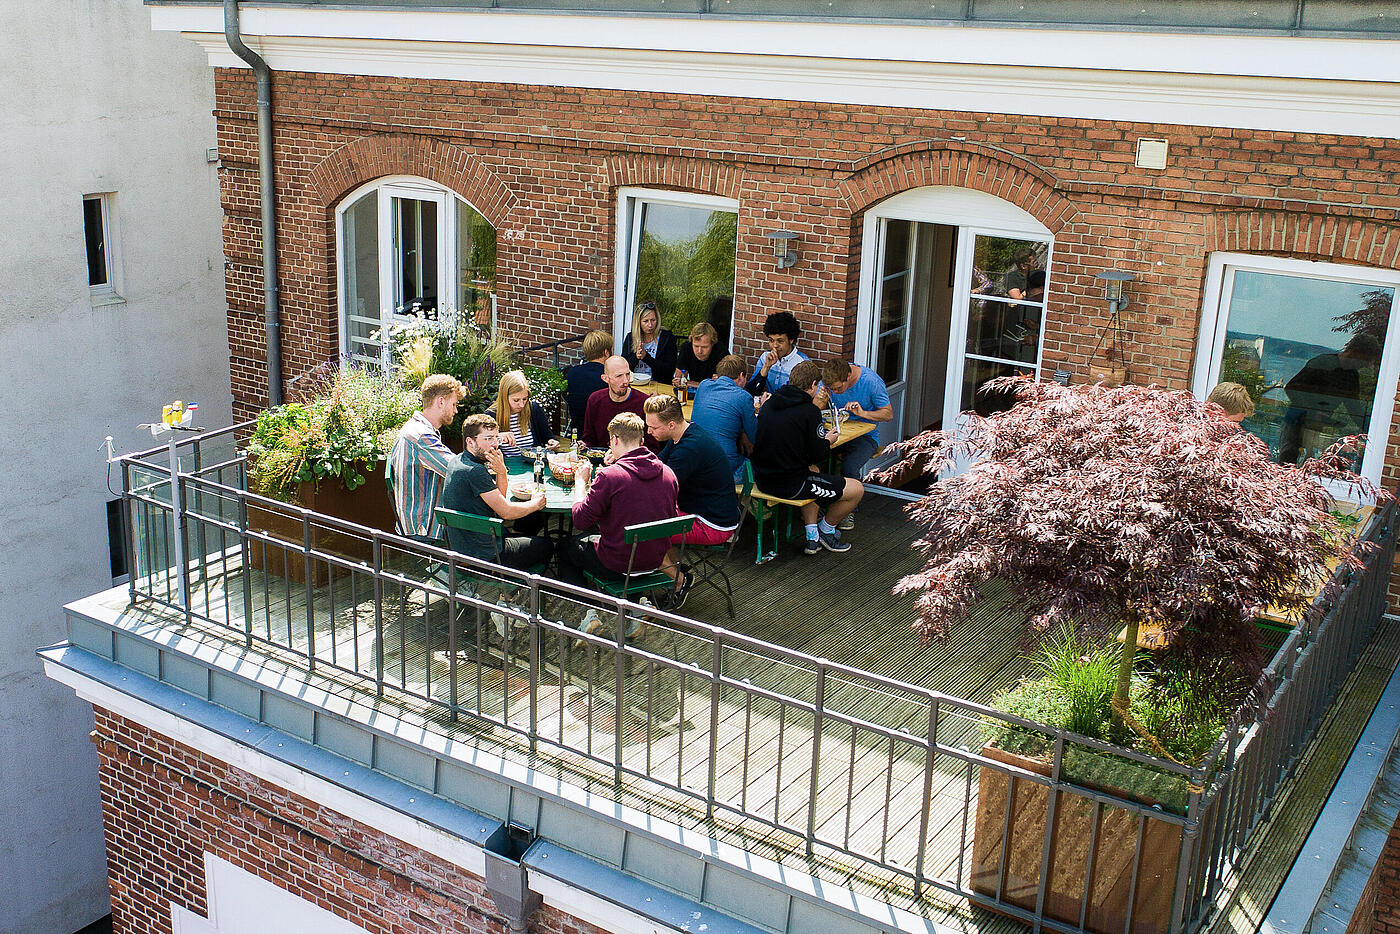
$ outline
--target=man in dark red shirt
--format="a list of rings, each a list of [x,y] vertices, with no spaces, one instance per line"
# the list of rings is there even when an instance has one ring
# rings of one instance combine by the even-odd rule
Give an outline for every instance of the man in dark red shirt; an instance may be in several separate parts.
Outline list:
[[[607,388],[594,392],[588,399],[581,434],[582,441],[589,446],[597,448],[608,446],[608,426],[612,419],[618,415],[627,412],[637,415],[639,419],[645,419],[644,404],[649,395],[631,387],[631,370],[626,360],[620,356],[611,356],[604,364],[603,380]],[[659,444],[648,438],[648,449],[659,450]]]

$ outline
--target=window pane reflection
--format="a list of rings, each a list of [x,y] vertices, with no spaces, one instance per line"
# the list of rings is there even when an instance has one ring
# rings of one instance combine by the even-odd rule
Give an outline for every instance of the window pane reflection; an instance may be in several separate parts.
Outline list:
[[[663,326],[671,331],[682,344],[696,324],[706,321],[714,325],[720,336],[720,347],[727,348],[732,313],[737,235],[737,213],[700,207],[647,202],[643,205],[635,284],[635,302],[652,301],[657,305]]]
[[[1013,394],[1005,391],[992,392],[983,390],[984,385],[990,380],[1001,376],[1034,375],[1034,367],[1020,367],[1005,363],[975,359],[968,356],[965,361],[960,409],[964,411],[972,410],[983,416],[1010,409],[1016,400]]]
[[[1323,450],[1345,435],[1368,432],[1376,395],[1376,379],[1394,299],[1394,288],[1236,269],[1233,275],[1219,381],[1243,384],[1255,401],[1256,413],[1242,424],[1265,441],[1277,462],[1294,464]]]
[[[380,327],[380,301],[377,192],[371,191],[353,204],[343,215],[341,267],[344,273],[346,328],[348,350],[352,356],[370,362],[378,361],[380,344],[371,337]]]
[[[978,236],[975,243],[972,291],[977,294],[1009,297],[1016,300],[1043,301],[1048,243],[993,236]]]
[[[490,321],[490,296],[495,290],[497,248],[495,231],[482,215],[460,199],[456,202],[458,291],[455,305],[461,313],[470,315],[478,325],[488,326]]]
[[[970,302],[967,348],[968,353],[1032,364],[1036,363],[1043,310],[1043,306],[992,299],[974,299]]]

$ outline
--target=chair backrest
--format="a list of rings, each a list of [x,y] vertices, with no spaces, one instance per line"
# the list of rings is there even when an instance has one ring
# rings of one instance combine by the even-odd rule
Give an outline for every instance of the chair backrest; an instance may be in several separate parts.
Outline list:
[[[624,530],[624,543],[634,545],[663,538],[668,539],[677,535],[689,533],[693,527],[695,518],[692,514],[626,526]]]
[[[504,521],[497,517],[491,517],[440,507],[436,507],[435,512],[439,522],[445,526],[471,532],[491,535],[498,562],[501,554],[501,544],[504,539]]]
[[[693,527],[695,518],[692,514],[625,526],[624,531],[624,543],[631,545],[626,576],[631,577],[633,570],[637,548],[640,543],[661,539],[668,540],[674,536],[688,534]],[[685,545],[682,541],[680,554],[683,561],[685,550]]]

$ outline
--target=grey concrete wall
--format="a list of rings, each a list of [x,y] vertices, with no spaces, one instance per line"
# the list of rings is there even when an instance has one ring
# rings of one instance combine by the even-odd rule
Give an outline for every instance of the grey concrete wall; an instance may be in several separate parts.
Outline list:
[[[105,855],[96,785],[96,758],[88,740],[92,709],[43,676],[34,649],[65,638],[61,603],[111,585],[104,504],[111,496],[100,446],[109,433],[121,452],[153,444],[135,430],[172,398],[200,402],[204,424],[226,424],[230,416],[221,229],[216,166],[206,163],[206,150],[215,146],[212,74],[200,49],[175,34],[153,34],[140,0],[7,0],[0,5],[5,65],[0,72],[0,178],[6,182],[0,204],[0,536],[0,930],[7,934],[70,933],[107,913]],[[88,293],[81,197],[94,192],[115,192],[123,302],[95,306]]]

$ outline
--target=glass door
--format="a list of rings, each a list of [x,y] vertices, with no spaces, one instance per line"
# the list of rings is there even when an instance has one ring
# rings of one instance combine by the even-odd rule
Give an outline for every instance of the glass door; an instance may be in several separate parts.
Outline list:
[[[958,413],[971,410],[983,415],[1008,409],[1014,400],[1006,394],[984,391],[985,383],[997,377],[1021,374],[1039,378],[1050,245],[1049,241],[966,230],[961,238],[957,274],[959,301],[965,312],[959,320],[963,333],[953,343],[962,350],[950,359],[947,403],[951,410],[945,412],[945,424],[952,424]]]
[[[391,220],[381,235],[391,240],[381,254],[390,264],[385,278],[391,285],[390,306],[396,316],[412,315],[436,321],[438,314],[439,296],[452,294],[441,280],[440,252],[446,245],[446,201],[444,193],[386,186],[381,192],[381,198],[387,199],[387,215]]]
[[[903,427],[907,378],[911,301],[913,293],[914,261],[918,233],[916,224],[908,220],[890,219],[880,225],[875,313],[872,317],[872,331],[867,365],[871,366],[884,381],[894,412],[892,438],[903,437]]]

